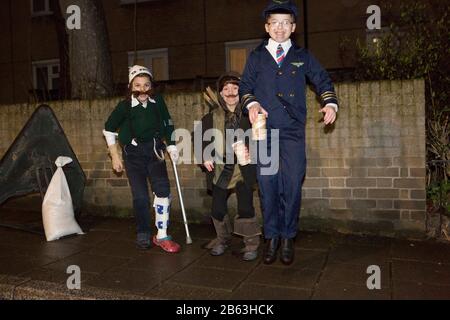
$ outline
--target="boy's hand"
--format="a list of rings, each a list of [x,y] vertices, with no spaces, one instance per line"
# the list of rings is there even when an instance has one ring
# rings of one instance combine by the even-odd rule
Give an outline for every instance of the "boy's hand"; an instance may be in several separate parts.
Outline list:
[[[113,170],[119,173],[123,171],[123,164],[119,154],[119,146],[116,142],[116,144],[111,145],[108,147],[109,149],[112,161],[112,164]]]
[[[244,152],[245,156],[245,160],[247,161],[251,160],[250,158],[250,154],[248,149],[249,148],[245,147],[245,154]]]
[[[174,145],[169,145],[167,148],[167,150],[169,154],[172,161],[176,164],[177,164],[179,157],[179,153],[177,147]]]
[[[251,124],[253,124],[256,120],[259,113],[263,113],[266,117],[268,117],[268,113],[260,104],[256,102],[249,108],[249,119]]]
[[[334,108],[325,106],[325,107],[319,110],[319,112],[321,112],[325,114],[324,117],[324,121],[325,125],[332,124],[336,119],[336,112]]]
[[[205,168],[206,168],[208,172],[210,172],[214,169],[214,165],[212,161],[205,161],[203,164]]]
[[[113,157],[112,160],[112,164],[113,170],[119,173],[121,173],[123,170],[123,165],[122,161],[118,158]]]

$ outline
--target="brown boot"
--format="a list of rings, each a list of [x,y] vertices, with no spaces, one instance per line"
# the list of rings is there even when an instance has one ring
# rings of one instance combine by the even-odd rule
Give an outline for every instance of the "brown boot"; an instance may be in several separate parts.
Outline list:
[[[236,215],[234,226],[234,234],[240,235],[244,237],[243,241],[245,246],[242,250],[243,254],[243,260],[248,261],[255,260],[258,256],[258,249],[260,242],[260,238],[261,232],[260,227],[257,222],[256,217],[250,218],[238,218]]]
[[[227,214],[224,218],[222,222],[212,217],[217,236],[216,239],[211,240],[204,248],[210,249],[210,254],[214,256],[218,256],[222,255],[229,246],[231,241],[231,229],[232,231],[230,220]]]

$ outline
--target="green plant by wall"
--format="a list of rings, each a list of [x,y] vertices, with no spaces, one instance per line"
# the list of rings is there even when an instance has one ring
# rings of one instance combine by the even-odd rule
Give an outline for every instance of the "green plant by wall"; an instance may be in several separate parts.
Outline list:
[[[356,80],[409,79],[424,78],[426,86],[426,118],[428,195],[433,198],[436,193],[436,185],[445,186],[439,190],[447,190],[444,198],[448,199],[449,192],[448,183],[450,175],[450,110],[449,106],[450,68],[450,8],[447,1],[431,0],[427,2],[415,1],[405,1],[400,5],[399,10],[394,10],[391,2],[383,2],[380,6],[385,27],[375,35],[373,43],[362,45],[358,40],[357,45],[357,66],[355,72]]]
[[[428,211],[435,211],[443,209],[443,213],[450,216],[450,196],[449,198],[450,190],[450,181],[441,181],[439,182],[435,182],[431,184],[427,187],[427,197],[429,201],[429,206],[431,206]]]

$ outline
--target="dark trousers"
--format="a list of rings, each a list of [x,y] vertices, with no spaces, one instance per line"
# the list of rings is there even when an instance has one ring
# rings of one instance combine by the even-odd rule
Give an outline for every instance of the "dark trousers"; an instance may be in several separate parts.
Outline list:
[[[280,129],[278,142],[279,146],[279,156],[272,160],[277,162],[278,170],[269,174],[265,174],[263,169],[271,166],[267,164],[261,164],[258,158],[257,174],[260,191],[261,202],[264,221],[264,235],[266,239],[271,239],[277,237],[288,239],[294,238],[298,230],[298,225],[301,203],[301,188],[306,169],[305,140],[305,134],[304,127],[297,124],[293,129]],[[272,138],[268,131],[268,154],[271,155],[270,143]]]
[[[137,228],[137,233],[151,233],[150,204],[150,200],[148,190],[148,179],[152,190],[157,196],[162,198],[169,197],[170,193],[170,186],[165,162],[158,159],[154,153],[153,148],[153,142],[147,143],[139,143],[136,147],[130,144],[123,147],[123,156],[126,170],[133,197],[133,205]]]
[[[238,210],[238,214],[239,218],[252,218],[255,216],[255,212],[253,204],[253,189],[243,182],[238,182],[235,189],[237,198]],[[224,217],[228,212],[228,208],[227,201],[230,194],[230,190],[224,189],[213,185],[212,196],[213,197],[212,204],[212,209],[211,216],[219,221],[223,221]]]

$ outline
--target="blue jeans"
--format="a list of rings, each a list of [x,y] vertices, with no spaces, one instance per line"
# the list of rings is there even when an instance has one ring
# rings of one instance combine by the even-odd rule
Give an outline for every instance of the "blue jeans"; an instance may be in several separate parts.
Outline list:
[[[123,146],[123,156],[126,170],[133,197],[133,205],[137,229],[137,233],[142,233],[151,234],[150,201],[148,190],[148,179],[152,190],[158,197],[167,198],[170,194],[170,186],[165,161],[157,158],[153,150],[153,141],[149,142],[142,142],[135,146],[130,144]]]

